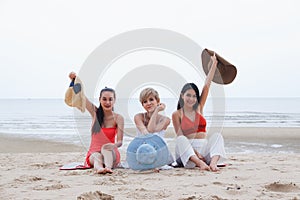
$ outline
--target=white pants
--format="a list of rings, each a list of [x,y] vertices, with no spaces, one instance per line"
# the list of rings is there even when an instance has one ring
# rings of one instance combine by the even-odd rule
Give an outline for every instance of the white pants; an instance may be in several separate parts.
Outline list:
[[[224,141],[222,135],[219,133],[214,133],[207,139],[189,139],[182,135],[177,137],[175,150],[176,160],[180,159],[185,168],[192,168],[197,167],[195,163],[189,160],[191,156],[196,155],[194,151],[195,150],[201,154],[205,159],[207,164],[211,163],[211,158],[214,156],[220,156],[218,163],[222,163],[226,159],[226,155],[224,145]]]

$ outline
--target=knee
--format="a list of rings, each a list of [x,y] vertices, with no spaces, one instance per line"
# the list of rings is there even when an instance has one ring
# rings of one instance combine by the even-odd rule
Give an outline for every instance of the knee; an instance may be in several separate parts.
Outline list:
[[[176,140],[176,144],[182,144],[189,143],[188,139],[184,136],[183,135],[179,135],[181,136],[178,136]]]
[[[224,139],[221,133],[214,133],[213,136],[212,134],[210,138],[209,136],[208,142],[212,144],[221,144],[223,143],[224,145]]]
[[[101,152],[106,152],[111,151],[110,148],[111,150],[110,146],[113,144],[109,143],[108,144],[104,144],[101,149]]]
[[[217,134],[216,132],[217,138],[218,138],[222,140],[223,140],[223,135],[222,134],[218,132]]]
[[[213,138],[223,138],[222,134],[218,132],[213,133],[210,137]]]
[[[177,143],[179,141],[187,140],[187,138],[185,136],[181,135],[177,137],[176,139]]]
[[[107,151],[107,148],[105,146],[107,145],[103,145],[101,149],[101,152],[103,152]]]

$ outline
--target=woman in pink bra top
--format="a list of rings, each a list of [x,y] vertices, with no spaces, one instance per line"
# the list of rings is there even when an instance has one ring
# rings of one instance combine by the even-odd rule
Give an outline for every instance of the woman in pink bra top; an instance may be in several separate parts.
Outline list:
[[[211,82],[214,76],[217,65],[217,60],[215,55],[211,57],[211,62],[210,60],[211,67],[206,79],[205,84],[200,95],[198,87],[193,83],[186,83],[182,89],[177,106],[177,110],[172,115],[172,122],[177,135],[175,152],[176,156],[176,160],[179,165],[182,165],[187,168],[191,168],[198,167],[202,170],[218,171],[219,169],[217,166],[218,163],[223,161],[226,157],[223,138],[221,134],[215,133],[206,140],[206,121],[202,114],[203,114],[203,110],[208,94]]]
[[[89,150],[86,156],[85,165],[89,167],[94,167],[95,171],[100,174],[110,173],[114,172],[111,170],[120,163],[120,153],[118,149],[122,144],[123,137],[124,121],[123,116],[114,112],[113,109],[116,97],[114,89],[109,88],[105,88],[101,90],[99,100],[100,104],[98,108],[94,105],[85,97],[86,101],[86,108],[90,114],[93,121],[91,131],[91,141],[90,145]],[[71,72],[69,76],[73,81],[76,76],[76,73]]]

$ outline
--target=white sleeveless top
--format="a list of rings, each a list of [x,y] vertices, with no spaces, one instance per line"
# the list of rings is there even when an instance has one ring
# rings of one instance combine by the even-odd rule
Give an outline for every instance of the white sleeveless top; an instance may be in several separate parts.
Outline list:
[[[165,130],[160,130],[162,131],[151,133],[148,134],[155,134],[161,137],[162,138],[164,138],[165,132]],[[144,117],[144,124],[147,128],[147,124],[145,123],[146,121],[146,113],[143,113]],[[137,136],[140,136],[144,134],[140,132],[138,128],[137,131]]]
[[[151,133],[148,134],[155,134],[161,137],[162,138],[164,138],[165,132],[165,130],[160,130],[162,131]],[[140,136],[145,134],[142,134],[139,130],[138,128],[137,130],[137,136]]]

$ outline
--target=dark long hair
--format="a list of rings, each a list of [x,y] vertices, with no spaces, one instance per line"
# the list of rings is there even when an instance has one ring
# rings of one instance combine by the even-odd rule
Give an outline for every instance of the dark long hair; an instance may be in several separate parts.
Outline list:
[[[193,107],[194,110],[196,110],[200,102],[200,95],[198,87],[193,83],[188,83],[184,85],[181,91],[180,96],[178,101],[177,110],[178,110],[184,106],[184,99],[183,101],[182,97],[187,90],[192,89],[195,91],[197,99],[197,101]]]
[[[98,133],[102,127],[103,126],[104,116],[104,112],[100,102],[99,108],[97,108],[96,113],[96,119],[93,125],[92,129],[92,133]],[[115,91],[114,89],[105,87],[105,88],[100,91],[100,99],[101,97],[103,92],[109,91],[107,92],[112,92],[114,96],[115,99],[116,97]]]

